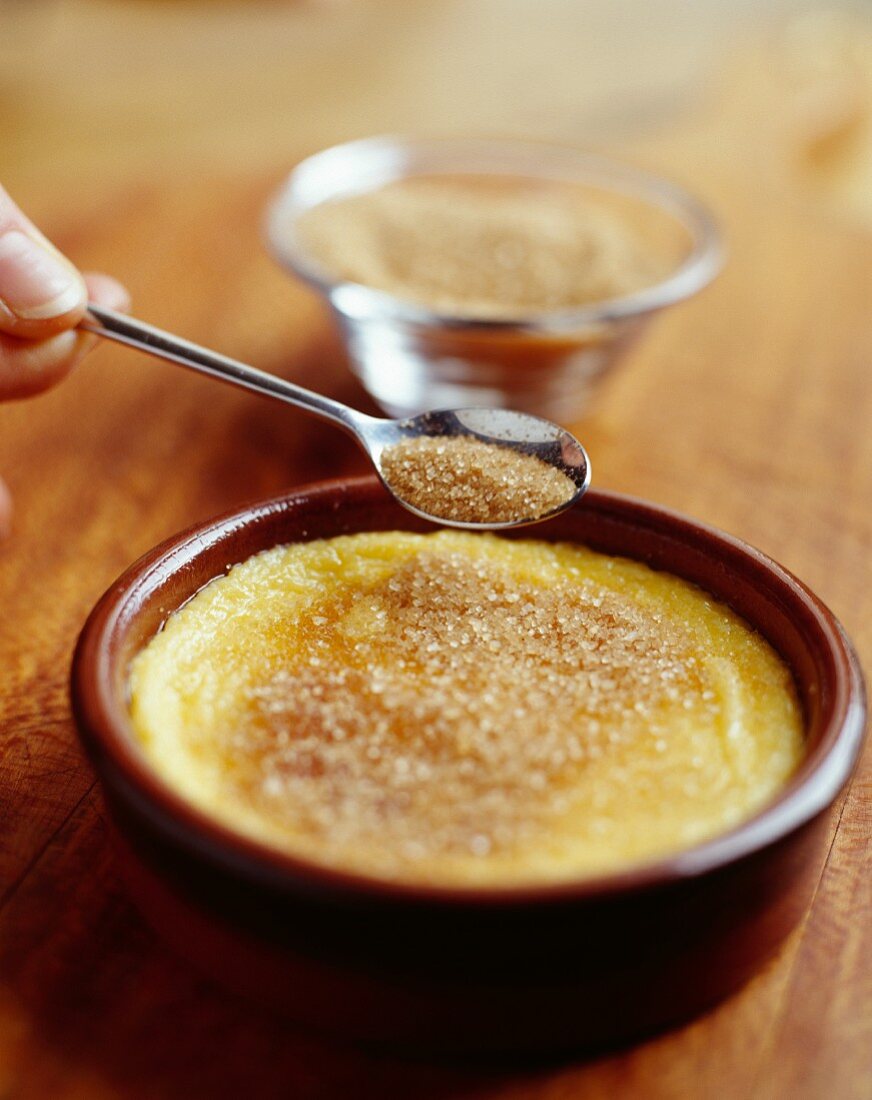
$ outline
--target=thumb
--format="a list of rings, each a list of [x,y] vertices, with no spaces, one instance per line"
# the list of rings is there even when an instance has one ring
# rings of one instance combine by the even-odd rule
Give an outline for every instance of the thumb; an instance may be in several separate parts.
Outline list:
[[[0,332],[28,339],[44,339],[77,323],[86,308],[87,296],[84,280],[73,265],[54,248],[22,213],[4,190],[0,186]]]

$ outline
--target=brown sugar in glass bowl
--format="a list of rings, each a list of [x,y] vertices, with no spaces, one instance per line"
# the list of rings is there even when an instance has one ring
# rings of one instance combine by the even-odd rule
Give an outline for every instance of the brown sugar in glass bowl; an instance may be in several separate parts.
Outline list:
[[[226,568],[272,546],[357,532],[433,530],[393,502],[374,478],[309,488],[195,528],[145,555],[99,602],[81,635],[73,666],[73,703],[80,732],[100,777],[129,887],[146,916],[180,952],[223,981],[274,1004],[307,1024],[366,1041],[438,1050],[527,1053],[623,1042],[685,1019],[739,988],[775,951],[805,910],[819,877],[828,834],[828,809],[848,780],[862,746],[866,713],[862,679],[853,651],[834,617],[802,584],[764,556],[727,536],[668,511],[614,494],[591,492],[583,505],[537,527],[537,539],[582,543],[597,551],[633,558],[691,581],[728,604],[767,639],[792,670],[805,716],[807,751],[802,763],[775,801],[737,829],[676,855],[617,873],[554,885],[446,887],[377,880],[296,859],[220,825],[181,799],[146,762],[131,731],[126,694],[129,664],[172,612]]]

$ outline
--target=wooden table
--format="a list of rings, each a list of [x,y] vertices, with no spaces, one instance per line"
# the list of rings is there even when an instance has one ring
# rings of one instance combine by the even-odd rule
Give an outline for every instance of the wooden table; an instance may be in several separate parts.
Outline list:
[[[430,1065],[383,1059],[318,1040],[222,992],[170,954],[139,919],[118,883],[98,792],[76,741],[67,698],[67,669],[77,631],[94,600],[128,563],[159,540],[194,520],[311,479],[365,469],[347,438],[294,413],[117,348],[102,347],[66,385],[36,402],[0,408],[0,470],[16,495],[16,527],[0,556],[0,1098],[298,1097],[659,1098],[872,1097],[872,766],[868,752],[850,791],[833,811],[831,847],[806,919],[773,964],[736,997],[686,1027],[629,1050],[575,1063],[516,1069]],[[757,160],[735,158],[739,97],[717,127],[694,125],[636,150],[643,160],[675,172],[714,205],[729,237],[730,264],[710,291],[658,319],[605,388],[596,412],[576,427],[591,451],[596,484],[651,498],[721,526],[763,548],[809,583],[845,622],[867,667],[872,667],[872,311],[872,241],[855,224],[830,222],[772,169],[765,132],[757,129]],[[63,197],[57,182],[34,191],[29,210],[80,265],[111,270],[129,284],[139,316],[365,408],[319,301],[270,265],[259,240],[260,208],[279,174],[260,170],[242,175],[166,176],[163,183],[117,183]]]

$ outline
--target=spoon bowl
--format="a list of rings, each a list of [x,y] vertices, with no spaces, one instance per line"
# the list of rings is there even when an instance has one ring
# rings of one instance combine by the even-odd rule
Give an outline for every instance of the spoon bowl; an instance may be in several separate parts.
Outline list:
[[[535,415],[497,408],[473,408],[429,411],[400,421],[368,417],[360,423],[360,434],[382,482],[401,504],[413,514],[458,528],[498,530],[528,525],[557,515],[577,502],[590,486],[590,463],[585,449],[573,435],[553,422]],[[459,437],[510,449],[516,453],[529,455],[566,476],[574,487],[565,500],[535,516],[514,518],[503,522],[477,522],[456,519],[423,511],[401,495],[385,470],[382,459],[389,448],[405,440],[427,437],[449,439]]]
[[[470,529],[505,529],[536,523],[570,508],[584,493],[590,484],[590,464],[584,448],[572,434],[545,418],[500,408],[470,408],[426,412],[415,417],[394,420],[370,416],[334,400],[190,342],[135,319],[91,303],[79,328],[229,383],[283,401],[336,424],[352,435],[367,453],[386,488],[401,505],[418,516],[448,526]],[[448,439],[461,437],[535,459],[568,478],[567,493],[558,502],[550,501],[534,514],[526,511],[505,519],[478,521],[425,511],[403,496],[387,473],[384,460],[387,452],[397,444],[416,439]]]

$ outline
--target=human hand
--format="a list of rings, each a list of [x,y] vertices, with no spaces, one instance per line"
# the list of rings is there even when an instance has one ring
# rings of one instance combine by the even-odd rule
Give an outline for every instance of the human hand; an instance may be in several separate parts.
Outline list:
[[[4,189],[0,186],[0,401],[26,397],[42,392],[64,377],[96,339],[76,329],[89,300],[117,309],[126,309],[129,304],[127,292],[119,283],[105,275],[83,275],[55,249],[18,208]],[[5,485],[0,480],[0,537],[7,531],[11,515],[11,501]]]

